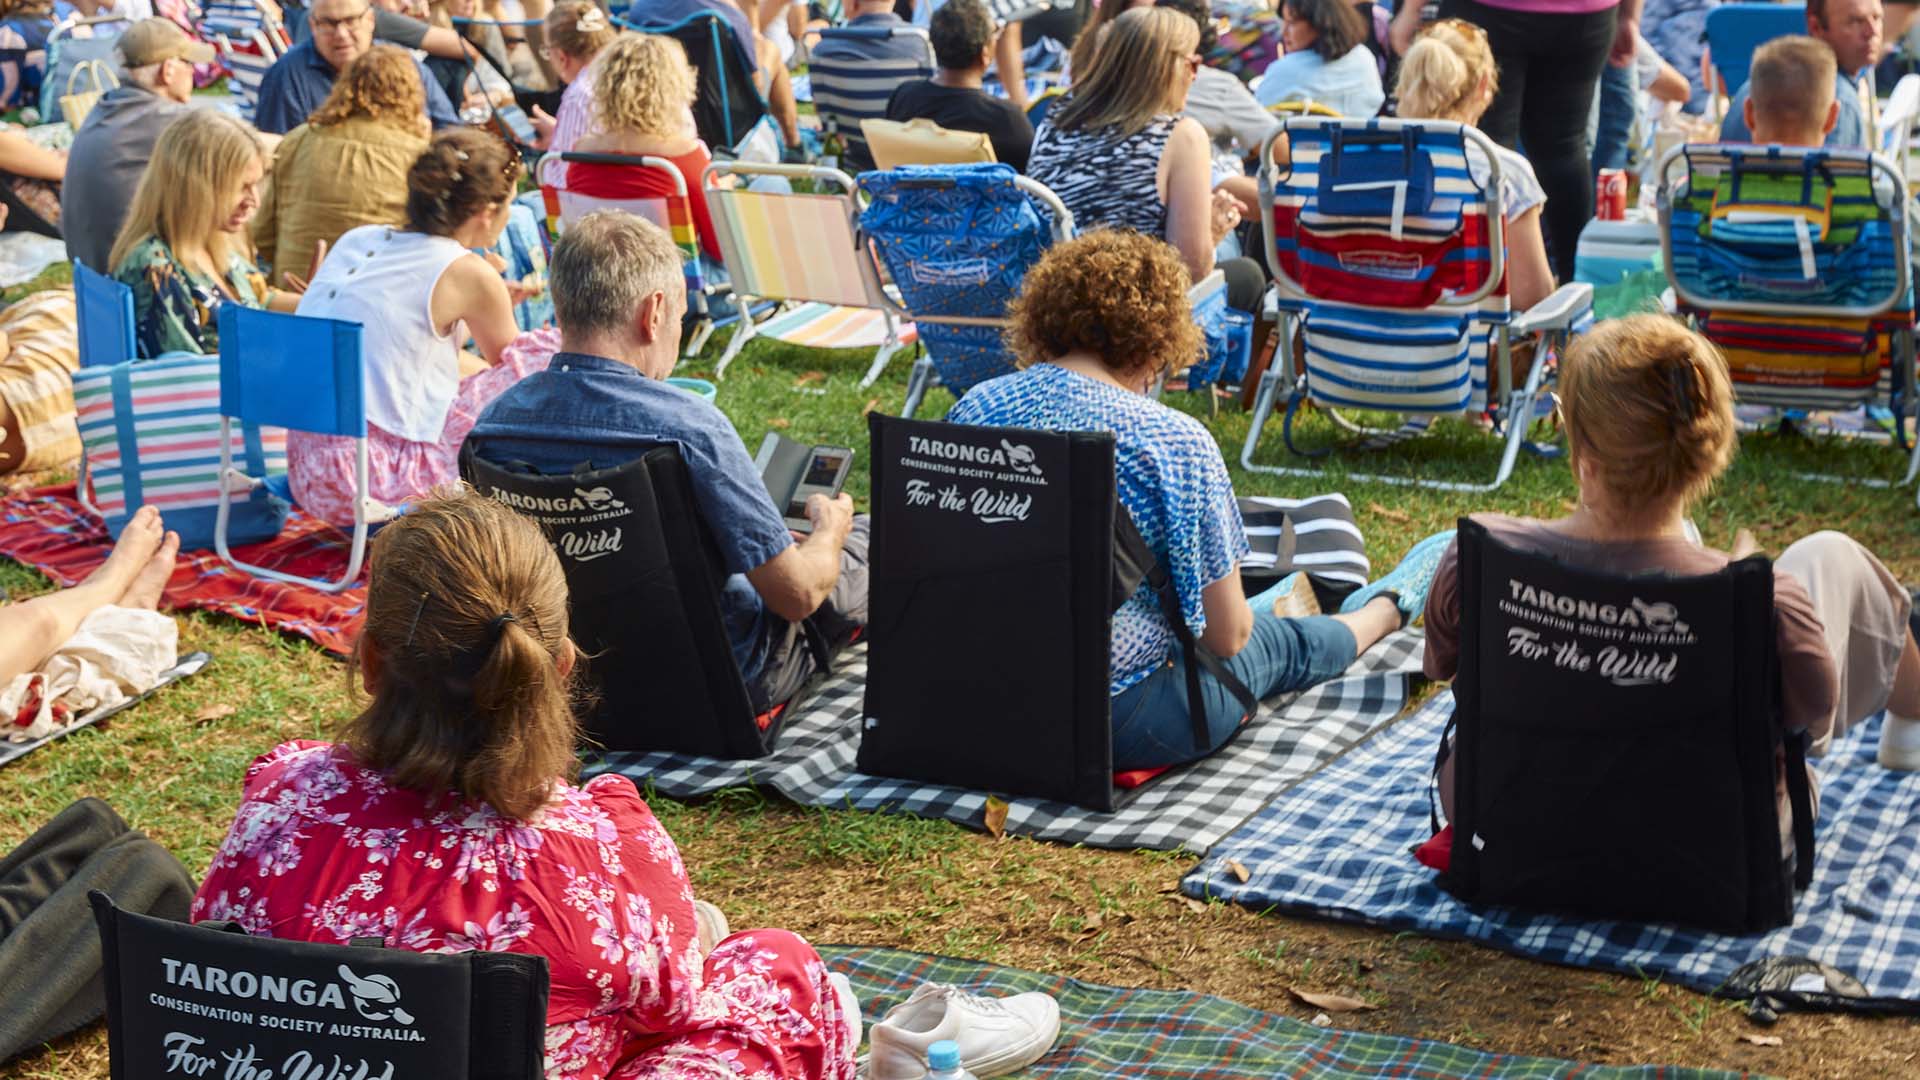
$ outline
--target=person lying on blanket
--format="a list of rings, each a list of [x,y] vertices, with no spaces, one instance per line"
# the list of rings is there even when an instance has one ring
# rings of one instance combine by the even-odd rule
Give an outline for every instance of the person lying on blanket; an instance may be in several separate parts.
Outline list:
[[[1260,698],[1336,679],[1368,647],[1403,624],[1424,598],[1427,576],[1418,559],[1348,597],[1339,614],[1286,618],[1275,612],[1281,599],[1312,594],[1298,574],[1249,603],[1241,584],[1240,563],[1251,550],[1218,443],[1199,422],[1146,396],[1157,377],[1183,367],[1202,347],[1186,299],[1189,271],[1174,247],[1131,231],[1101,230],[1055,246],[1027,273],[1021,295],[1011,303],[1009,339],[1021,371],[974,386],[947,415],[949,422],[1068,431],[1110,431],[1117,437],[1117,494],[1145,540],[1175,582],[1182,610],[1198,641]],[[1114,768],[1122,771],[1170,766],[1200,759],[1222,746],[1242,724],[1245,712],[1228,689],[1209,675],[1202,681],[1209,745],[1195,746],[1184,667],[1173,635],[1150,588],[1144,585],[1114,615],[1110,658]]]
[[[810,495],[805,508],[812,530],[798,539],[773,501],[751,456],[727,417],[711,404],[662,381],[677,363],[681,321],[688,310],[681,253],[663,229],[623,211],[598,211],[569,226],[554,248],[549,271],[561,346],[546,368],[504,393],[486,409],[468,437],[480,459],[504,468],[528,468],[547,475],[623,466],[656,446],[675,445],[689,469],[695,503],[717,543],[729,576],[719,597],[734,656],[757,713],[790,699],[817,670],[801,624],[810,620],[832,647],[844,646],[866,622],[868,607],[868,522],[847,496]]]
[[[1706,547],[1690,527],[1687,510],[1725,471],[1734,453],[1736,433],[1731,386],[1725,363],[1710,342],[1666,316],[1642,315],[1606,322],[1574,342],[1561,363],[1560,405],[1581,507],[1553,522],[1483,512],[1473,517],[1505,544],[1610,575],[1711,573],[1755,550],[1750,537],[1738,537],[1731,554]],[[1872,553],[1843,534],[1824,530],[1791,544],[1774,562],[1774,593],[1785,725],[1808,730],[1816,756],[1849,727],[1884,708],[1889,710],[1879,750],[1881,765],[1898,770],[1920,769],[1920,656],[1909,623],[1910,595]],[[1427,597],[1425,675],[1448,680],[1457,672],[1462,603],[1455,546],[1447,546]],[[1452,761],[1449,755],[1437,777],[1441,806],[1452,816]],[[1783,774],[1779,787],[1783,829],[1790,824]]]
[[[420,951],[495,950],[545,955],[550,962],[546,1077],[678,1077],[747,1074],[823,1080],[852,1080],[861,1013],[849,985],[800,936],[776,929],[728,934],[717,908],[696,903],[679,851],[627,778],[608,774],[575,786],[577,728],[570,697],[578,656],[568,636],[568,592],[560,562],[537,524],[497,502],[467,490],[420,502],[373,539],[365,622],[354,659],[370,701],[332,743],[293,740],[262,756],[248,769],[239,811],[192,904],[192,919],[234,919],[253,934],[334,944],[373,934],[389,947]]]

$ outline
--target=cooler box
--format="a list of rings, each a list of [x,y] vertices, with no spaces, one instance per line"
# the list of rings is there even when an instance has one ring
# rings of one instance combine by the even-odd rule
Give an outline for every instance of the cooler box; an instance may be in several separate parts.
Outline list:
[[[1636,220],[1630,217],[1626,220],[1591,220],[1581,234],[1577,244],[1575,281],[1599,287],[1618,285],[1627,274],[1660,268],[1660,249],[1659,224],[1653,220]]]

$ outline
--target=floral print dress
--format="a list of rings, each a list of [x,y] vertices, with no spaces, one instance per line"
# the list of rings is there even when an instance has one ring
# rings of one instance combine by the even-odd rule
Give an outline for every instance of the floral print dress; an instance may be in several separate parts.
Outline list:
[[[545,1069],[549,1080],[608,1077],[668,1080],[853,1080],[858,1027],[815,950],[789,931],[757,930],[734,934],[700,956],[691,887],[676,847],[627,778],[602,775],[580,786],[559,784],[548,808],[526,823],[505,818],[485,806],[394,787],[381,773],[360,765],[346,748],[320,742],[294,741],[258,758],[248,770],[241,807],[192,905],[192,919],[232,919],[254,934],[343,945],[358,937],[379,936],[389,946],[425,952],[506,951],[546,956],[551,970]]]
[[[171,352],[214,354],[218,352],[218,307],[229,299],[217,282],[180,264],[167,244],[156,235],[135,247],[114,271],[113,277],[133,290],[137,344],[140,356],[151,358]],[[235,300],[249,307],[263,307],[267,289],[264,274],[240,255],[233,254],[224,278]]]

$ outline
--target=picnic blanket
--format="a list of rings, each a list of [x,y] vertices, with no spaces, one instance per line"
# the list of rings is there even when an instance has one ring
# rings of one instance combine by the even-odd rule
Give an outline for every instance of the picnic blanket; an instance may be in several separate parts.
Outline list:
[[[1740,1074],[1652,1066],[1614,1067],[1580,1065],[1562,1060],[1486,1053],[1446,1043],[1388,1035],[1325,1029],[1193,991],[1119,988],[973,961],[875,947],[820,945],[829,968],[847,976],[861,1002],[866,1023],[873,1024],[926,980],[999,995],[1041,990],[1053,995],[1061,1005],[1061,1036],[1050,1053],[1017,1075],[1023,1078],[1076,1077],[1179,1078],[1183,1080],[1266,1080],[1277,1077],[1557,1078],[1578,1076],[1587,1080],[1732,1077]]]
[[[1393,718],[1405,702],[1409,673],[1418,669],[1424,641],[1416,632],[1400,632],[1373,646],[1344,677],[1291,698],[1266,703],[1257,719],[1223,750],[1200,762],[1157,779],[1111,815],[1060,802],[1010,799],[1005,831],[1039,839],[1109,848],[1205,851],[1292,782],[1309,773]],[[841,656],[838,671],[788,719],[771,755],[755,760],[726,760],[678,754],[609,752],[587,762],[585,774],[616,772],[669,797],[685,799],[744,785],[770,789],[806,806],[904,813],[946,819],[971,828],[982,829],[988,792],[869,776],[855,771],[866,676],[866,648],[859,646]]]
[[[1876,765],[1879,719],[1852,728],[1816,766],[1822,782],[1814,879],[1798,900],[1793,925],[1762,935],[1736,937],[1671,926],[1587,921],[1494,908],[1472,911],[1434,884],[1434,872],[1415,862],[1409,850],[1431,834],[1425,783],[1453,697],[1447,692],[1286,793],[1212,850],[1181,884],[1190,897],[1219,896],[1259,909],[1271,907],[1333,919],[1476,942],[1553,963],[1665,978],[1710,993],[1741,965],[1770,956],[1810,956],[1859,978],[1874,996],[1920,998],[1920,773],[1892,773]],[[1251,872],[1244,885],[1225,866],[1231,858]]]
[[[262,580],[227,566],[210,550],[184,552],[163,595],[163,605],[173,610],[208,610],[308,638],[331,653],[350,654],[361,621],[365,599],[364,583],[331,595],[309,587]],[[13,494],[0,501],[0,554],[38,570],[61,586],[72,586],[100,565],[112,548],[102,524],[79,508],[72,483]],[[265,567],[310,576],[337,577],[346,567],[350,537],[295,509],[278,537],[264,543],[234,547],[235,557]]]

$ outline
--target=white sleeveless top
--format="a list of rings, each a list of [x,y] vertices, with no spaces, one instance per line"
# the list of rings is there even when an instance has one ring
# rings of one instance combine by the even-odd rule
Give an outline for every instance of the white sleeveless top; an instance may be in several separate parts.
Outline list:
[[[377,225],[356,227],[342,236],[328,254],[297,308],[299,314],[362,323],[366,413],[369,422],[387,433],[412,442],[439,443],[460,382],[459,344],[452,335],[439,335],[430,316],[433,290],[447,267],[468,251],[454,240]]]

